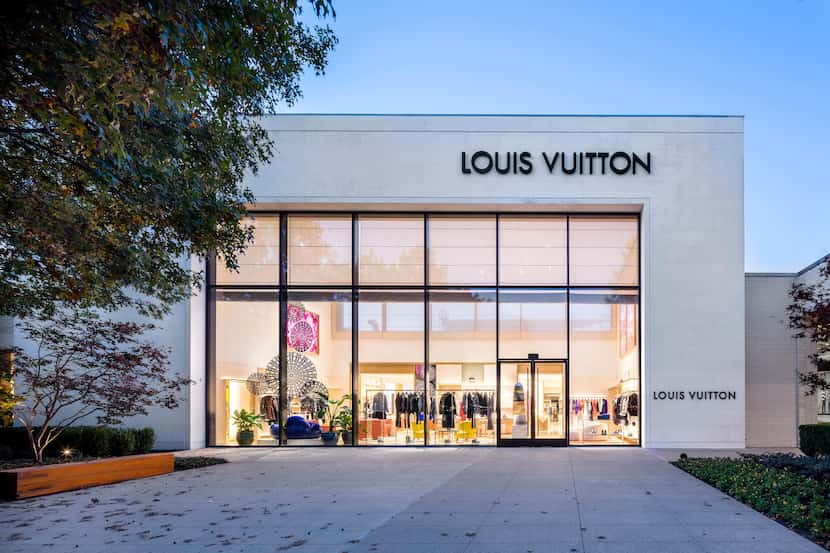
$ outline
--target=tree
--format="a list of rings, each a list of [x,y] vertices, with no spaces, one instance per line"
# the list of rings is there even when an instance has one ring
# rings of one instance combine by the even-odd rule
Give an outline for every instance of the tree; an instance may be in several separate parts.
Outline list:
[[[180,391],[190,383],[189,379],[169,372],[168,352],[141,338],[144,333],[153,329],[153,325],[106,320],[89,311],[57,310],[52,321],[28,320],[20,324],[25,336],[33,345],[29,353],[21,349],[16,349],[14,374],[16,383],[27,390],[15,407],[16,418],[27,430],[35,460],[42,463],[45,449],[60,436],[64,429],[85,418],[95,416],[99,424],[118,424],[128,417],[146,414],[149,407],[158,406],[170,409],[178,407]]]
[[[199,285],[202,275],[183,263],[187,256],[217,253],[231,269],[237,267],[237,256],[253,236],[251,229],[239,222],[253,196],[239,185],[244,175],[270,159],[273,144],[256,117],[272,112],[281,102],[292,104],[300,95],[299,78],[308,66],[321,75],[337,39],[327,26],[309,26],[304,20],[334,17],[331,0],[310,0],[313,18],[305,17],[300,0],[61,0],[29,0],[6,3],[0,12],[0,317],[49,313],[58,302],[81,307],[137,308],[140,313],[159,317]]]
[[[799,379],[805,387],[805,395],[812,395],[821,390],[830,388],[830,381],[826,376],[830,370],[830,256],[826,256],[819,270],[819,280],[813,284],[795,283],[789,293],[792,301],[788,308],[789,324],[796,338],[806,338],[815,345],[816,351],[808,357],[815,370],[799,373]]]

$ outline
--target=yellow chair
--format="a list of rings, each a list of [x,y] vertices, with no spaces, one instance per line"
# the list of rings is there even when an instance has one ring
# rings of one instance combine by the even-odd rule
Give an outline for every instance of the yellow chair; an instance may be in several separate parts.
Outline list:
[[[424,423],[420,423],[415,423],[412,425],[413,435],[413,439],[418,440],[424,440]]]
[[[457,433],[457,439],[471,440],[476,437],[476,433],[471,421],[461,421]]]

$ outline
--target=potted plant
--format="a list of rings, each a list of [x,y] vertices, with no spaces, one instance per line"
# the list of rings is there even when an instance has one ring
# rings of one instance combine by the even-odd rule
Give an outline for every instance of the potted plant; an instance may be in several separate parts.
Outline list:
[[[260,428],[263,420],[263,416],[242,409],[233,411],[232,419],[237,428],[236,439],[239,445],[245,446],[250,445],[254,442],[254,428]]]
[[[342,435],[344,445],[349,445],[352,443],[353,421],[352,412],[350,408],[344,406],[337,415],[336,420],[336,424]]]
[[[335,424],[338,419],[339,415],[343,409],[343,404],[350,399],[350,395],[345,395],[337,400],[330,399],[327,393],[319,392],[318,395],[321,400],[321,413],[327,422],[328,431],[321,432],[321,438],[325,446],[336,446],[338,441],[338,432],[335,431]]]

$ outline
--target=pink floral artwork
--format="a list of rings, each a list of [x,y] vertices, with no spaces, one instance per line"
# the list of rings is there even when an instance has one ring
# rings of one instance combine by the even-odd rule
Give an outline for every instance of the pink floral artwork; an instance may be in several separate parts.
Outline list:
[[[302,353],[319,353],[319,315],[315,313],[308,311],[298,306],[288,305],[288,319],[286,333],[287,344],[289,348]]]

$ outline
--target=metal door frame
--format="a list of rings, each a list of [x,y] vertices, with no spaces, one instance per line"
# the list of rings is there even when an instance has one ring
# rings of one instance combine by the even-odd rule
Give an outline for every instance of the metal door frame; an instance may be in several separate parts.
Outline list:
[[[506,358],[498,359],[497,364],[496,384],[497,446],[504,447],[564,447],[568,445],[569,427],[569,367],[567,359],[555,358],[537,358],[530,356],[526,358]],[[501,368],[503,363],[530,363],[530,372],[529,376],[530,384],[530,437],[515,439],[511,438],[503,439],[501,435]],[[563,381],[563,404],[561,408],[564,418],[564,438],[536,438],[536,364],[562,364],[564,368]]]

